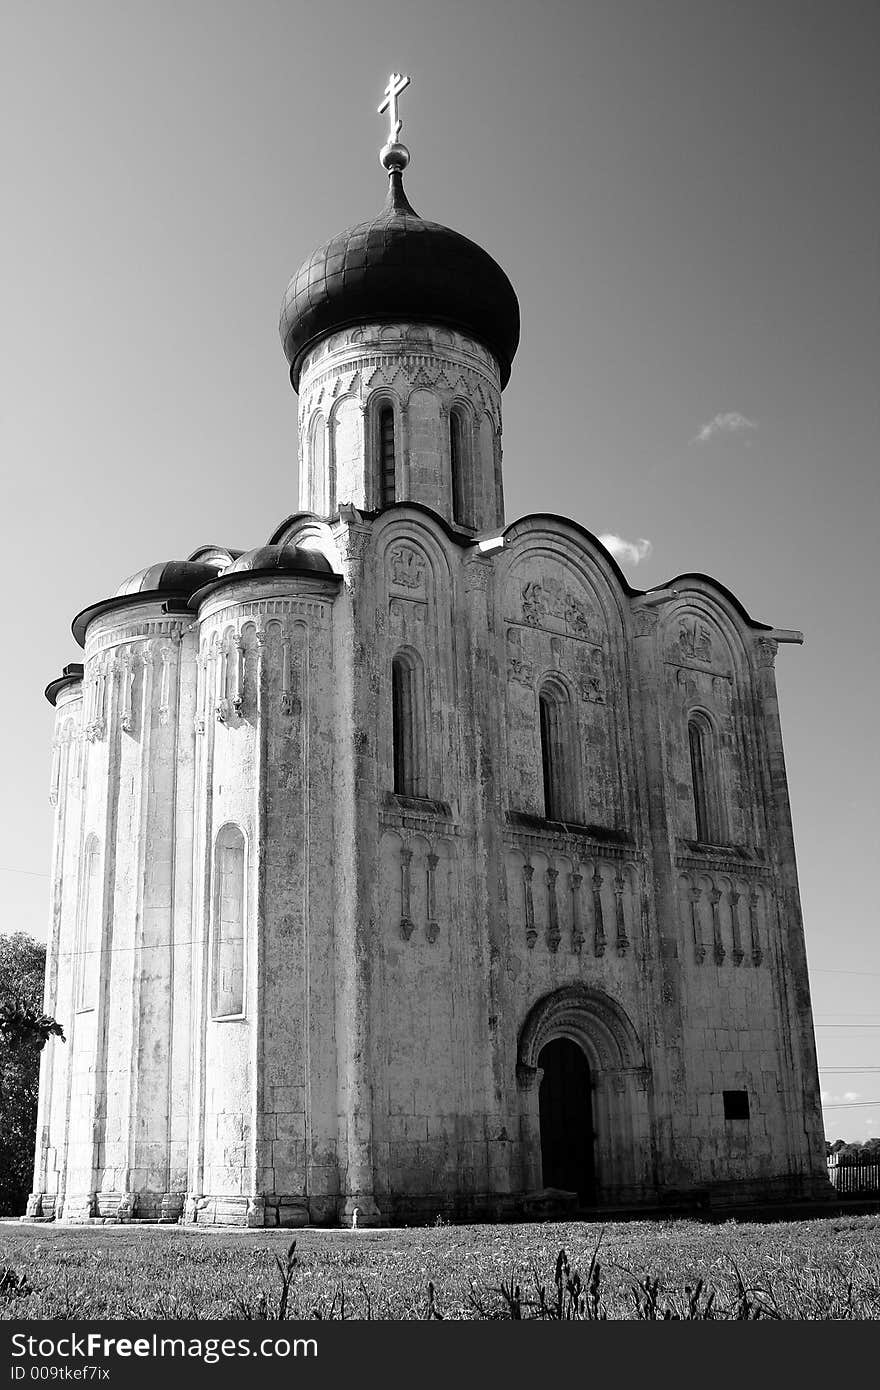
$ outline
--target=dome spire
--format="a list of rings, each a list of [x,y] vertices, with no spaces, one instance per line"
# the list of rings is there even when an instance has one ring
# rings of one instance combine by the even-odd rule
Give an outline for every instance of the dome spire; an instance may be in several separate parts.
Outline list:
[[[398,99],[401,94],[410,84],[411,79],[408,75],[392,72],[385,90],[384,98],[377,110],[381,116],[387,109],[389,116],[389,139],[380,151],[379,158],[381,164],[391,176],[392,190],[396,184],[401,184],[400,176],[409,163],[410,153],[406,146],[399,142],[399,135],[403,123],[398,113]],[[398,176],[395,181],[394,174]]]
[[[402,176],[409,162],[409,152],[399,139],[402,124],[398,102],[411,81],[407,74],[391,73],[378,112],[388,114],[387,140],[378,157],[389,178],[387,198],[379,215],[350,227],[314,251],[290,281],[282,305],[279,327],[294,389],[298,390],[303,365],[318,341],[342,329],[382,322],[437,325],[475,339],[497,360],[501,386],[506,385],[519,338],[519,308],[515,291],[500,266],[479,246],[449,228],[422,218],[406,199]]]

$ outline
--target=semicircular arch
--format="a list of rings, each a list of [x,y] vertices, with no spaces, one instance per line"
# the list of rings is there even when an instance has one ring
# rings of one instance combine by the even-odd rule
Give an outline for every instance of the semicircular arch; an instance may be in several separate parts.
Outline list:
[[[591,1062],[607,1069],[629,1069],[644,1066],[644,1051],[636,1030],[624,1009],[603,991],[581,984],[563,987],[541,998],[533,1005],[520,1032],[517,1061],[520,1066],[530,1070],[537,1068],[539,1055],[545,1044],[559,1037],[567,1037],[580,1045]]]

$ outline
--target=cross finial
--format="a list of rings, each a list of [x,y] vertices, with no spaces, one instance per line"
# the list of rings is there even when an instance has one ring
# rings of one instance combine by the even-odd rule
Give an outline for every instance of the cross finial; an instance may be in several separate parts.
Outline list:
[[[408,75],[392,72],[385,90],[384,99],[377,109],[379,114],[383,114],[387,108],[389,115],[389,131],[388,144],[398,143],[402,122],[398,114],[397,99],[410,83],[411,79]]]

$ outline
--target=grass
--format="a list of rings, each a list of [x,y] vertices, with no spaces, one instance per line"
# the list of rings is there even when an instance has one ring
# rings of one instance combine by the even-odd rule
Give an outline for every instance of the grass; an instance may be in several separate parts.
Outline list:
[[[185,1231],[172,1227],[73,1228],[0,1224],[0,1319],[277,1319],[683,1319],[880,1319],[880,1215],[830,1217],[802,1222],[701,1224],[693,1221],[466,1226],[360,1231],[321,1230],[283,1231]]]

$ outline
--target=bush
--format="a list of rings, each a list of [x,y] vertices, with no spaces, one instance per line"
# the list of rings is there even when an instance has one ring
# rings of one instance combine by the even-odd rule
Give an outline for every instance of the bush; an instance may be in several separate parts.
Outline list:
[[[0,1216],[22,1215],[31,1188],[35,1147],[40,1054],[47,1037],[52,1034],[63,1037],[60,1026],[42,1013],[46,947],[23,933],[0,934],[0,1110],[3,1120],[0,1130]]]

